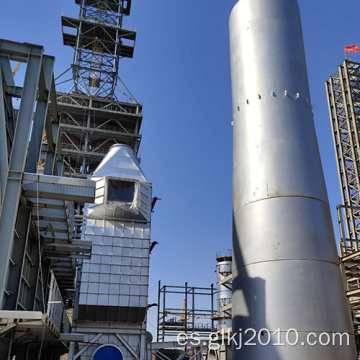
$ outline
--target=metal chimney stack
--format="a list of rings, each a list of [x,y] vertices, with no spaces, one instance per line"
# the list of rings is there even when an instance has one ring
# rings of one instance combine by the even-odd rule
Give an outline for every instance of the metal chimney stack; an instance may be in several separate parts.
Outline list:
[[[272,336],[270,345],[245,346],[237,350],[233,343],[233,359],[260,360],[299,360],[354,360],[356,356],[351,319],[340,271],[327,194],[314,125],[305,58],[299,7],[296,0],[240,0],[232,12],[230,20],[230,36],[234,122],[233,215],[234,220],[233,247],[233,334],[250,328],[260,333],[253,341],[259,338],[266,342],[267,333],[262,328],[274,332],[280,329],[280,335]],[[308,344],[324,333],[321,340],[326,343],[328,333],[332,340],[335,333],[350,333],[350,345],[339,346],[339,339],[327,346]],[[296,341],[295,329],[299,336],[298,345],[289,345]],[[284,346],[276,346],[280,336]]]
[[[232,250],[227,250],[216,253],[216,257],[217,263],[216,268],[218,288],[217,291],[217,296],[218,312],[216,317],[217,323],[217,329],[221,331],[231,328],[232,319],[231,313],[223,311],[222,312],[222,308],[230,304],[232,299],[232,293],[231,286],[227,283],[220,283],[225,280],[232,272]]]

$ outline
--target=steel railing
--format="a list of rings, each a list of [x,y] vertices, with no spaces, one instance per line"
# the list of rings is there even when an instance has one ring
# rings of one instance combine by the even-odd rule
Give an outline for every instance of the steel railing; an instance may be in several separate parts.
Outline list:
[[[61,293],[54,274],[51,270],[51,275],[49,295],[47,305],[47,310],[46,314],[49,319],[54,331],[58,334],[64,329],[70,329],[70,322],[67,316],[64,304]]]

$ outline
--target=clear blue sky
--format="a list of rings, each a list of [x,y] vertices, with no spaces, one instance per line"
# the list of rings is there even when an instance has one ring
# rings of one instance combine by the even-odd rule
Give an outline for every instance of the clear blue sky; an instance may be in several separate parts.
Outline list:
[[[232,117],[228,33],[228,16],[237,0],[133,0],[132,16],[125,20],[125,27],[137,29],[138,35],[134,60],[122,60],[120,67],[120,75],[139,101],[144,103],[143,141],[141,146],[142,168],[154,185],[154,194],[162,199],[157,205],[153,220],[152,239],[161,243],[155,249],[151,258],[150,303],[157,302],[157,282],[160,278],[166,284],[182,284],[187,281],[194,285],[205,286],[215,281],[215,253],[231,246],[232,222],[231,218],[232,168]],[[344,58],[343,46],[359,43],[360,3],[353,0],[329,0],[325,1],[299,0],[302,17],[308,69],[318,137],[333,215],[335,220],[335,207],[341,200],[325,92],[324,82]],[[4,1],[0,15],[0,38],[45,45],[46,54],[56,56],[56,74],[60,73],[68,67],[72,60],[73,50],[62,45],[60,18],[61,13],[78,15],[78,7],[73,0],[19,0],[15,2]],[[149,320],[155,325],[155,310],[151,310]]]

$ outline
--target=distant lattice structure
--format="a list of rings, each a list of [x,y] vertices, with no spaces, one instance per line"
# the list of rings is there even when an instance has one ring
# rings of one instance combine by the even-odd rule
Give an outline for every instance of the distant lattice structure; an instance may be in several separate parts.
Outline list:
[[[135,31],[126,30],[122,28],[123,21],[123,17],[130,14],[131,0],[76,0],[76,3],[80,5],[80,12],[78,18],[62,16],[63,36],[64,44],[73,47],[75,51],[72,69],[74,82],[73,86],[74,92],[99,97],[113,97],[115,93],[118,80],[118,75],[119,61],[121,57],[133,58],[136,35]]]
[[[342,194],[343,205],[350,207],[360,207],[360,179],[359,175],[360,169],[360,159],[359,154],[360,138],[360,63],[346,59],[338,68],[326,83],[328,99],[329,111],[330,115],[340,183]],[[360,233],[360,209],[347,209],[346,214],[346,226],[349,237],[355,239],[359,237]],[[346,248],[342,250],[346,252]]]
[[[342,197],[342,204],[337,206],[337,213],[340,232],[340,263],[344,277],[346,292],[353,315],[355,335],[360,340],[360,329],[358,319],[360,312],[360,158],[359,154],[360,142],[360,63],[351,59],[346,59],[326,83],[329,111],[330,116],[341,191]]]
[[[107,153],[110,147],[115,144],[124,144],[130,146],[136,155],[139,149],[141,139],[140,130],[142,119],[142,108],[118,75],[119,63],[122,58],[133,58],[136,32],[123,29],[123,17],[130,15],[131,0],[74,0],[80,7],[79,17],[62,16],[63,38],[65,45],[70,46],[74,49],[74,58],[71,67],[61,74],[57,79],[57,99],[60,116],[61,150],[64,161],[64,174],[68,176],[85,178],[93,173]],[[67,91],[58,91],[65,85],[69,86]]]

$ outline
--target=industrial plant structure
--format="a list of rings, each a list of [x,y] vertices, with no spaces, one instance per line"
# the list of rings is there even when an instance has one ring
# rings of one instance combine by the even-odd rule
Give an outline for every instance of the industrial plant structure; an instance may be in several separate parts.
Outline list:
[[[215,310],[214,301],[215,289],[213,284],[209,287],[198,287],[190,286],[186,282],[184,286],[168,285],[162,285],[159,280],[158,293],[158,306],[157,329],[157,342],[164,342],[175,338],[180,334],[185,334],[190,335],[196,332],[201,337],[206,339],[210,334],[216,330],[215,325]],[[179,299],[182,305],[181,307],[174,305],[179,303]]]
[[[218,286],[217,291],[217,308],[218,310],[214,317],[217,321],[217,329],[221,331],[231,329],[232,325],[231,324],[232,315],[231,311],[232,307],[232,288],[231,284],[232,276],[232,250],[225,250],[217,253],[216,257],[217,265],[216,264],[217,282]]]
[[[326,85],[343,201],[338,210],[341,238],[341,274],[325,184],[313,120],[299,10],[297,0],[239,0],[230,17],[230,36],[234,125],[233,210],[233,249],[218,253],[216,259],[217,287],[159,285],[157,304],[148,305],[150,253],[156,243],[151,241],[151,215],[156,200],[152,194],[152,185],[141,169],[138,153],[141,140],[142,108],[118,74],[121,58],[133,58],[136,32],[123,27],[124,19],[131,14],[132,0],[74,0],[80,8],[78,17],[62,16],[63,42],[75,50],[72,65],[56,78],[54,74],[54,58],[44,54],[43,46],[0,40],[0,360],[58,360],[65,353],[68,360],[124,360],[215,359],[278,360],[299,359],[354,360],[357,356],[354,338],[359,335],[360,299],[360,179],[359,175],[360,63],[347,58]],[[299,333],[297,346],[286,343],[282,346],[262,345],[239,348],[222,344],[218,353],[209,351],[209,334],[226,332],[228,336],[249,327],[261,335],[264,328],[285,337],[291,328]],[[310,346],[306,341],[309,334],[349,334],[350,345]],[[146,331],[147,309],[154,305],[158,306],[157,341]],[[202,340],[197,346],[187,342],[181,346],[172,338],[181,333],[198,333]],[[19,82],[15,76],[21,62],[25,77]],[[181,305],[172,305],[169,296],[181,297]],[[348,300],[353,314],[352,322]]]
[[[359,125],[360,115],[360,62],[349,58],[344,61],[326,83],[326,89],[337,165],[342,198],[342,204],[337,207],[338,222],[340,227],[340,259],[346,287],[346,294],[349,300],[352,312],[354,328],[359,343],[360,331],[359,323],[360,311],[360,195],[360,169],[359,165],[360,137],[360,129]]]
[[[139,359],[145,357],[146,334],[145,325],[147,301],[150,243],[150,217],[153,205],[151,187],[141,171],[137,157],[141,137],[142,107],[121,80],[118,73],[120,59],[133,57],[136,32],[122,28],[124,17],[131,14],[131,0],[75,0],[80,7],[79,17],[62,16],[64,44],[74,48],[74,58],[72,66],[55,80],[53,72],[54,58],[44,55],[41,46],[0,41],[0,134],[0,171],[1,197],[0,232],[1,244],[0,265],[2,276],[0,282],[0,359],[54,359],[67,352],[70,341],[70,359],[95,358],[111,354],[114,359],[127,357]],[[23,87],[16,86],[12,62],[26,63],[26,73]],[[19,109],[13,109],[12,98],[21,99]],[[56,92],[55,81],[57,86],[68,86],[68,92]]]
[[[54,58],[44,55],[42,46],[23,44],[0,40],[0,61],[1,65],[0,78],[0,147],[1,206],[0,211],[0,240],[1,244],[0,261],[0,355],[0,359],[56,359],[67,350],[67,342],[71,336],[71,326],[67,311],[72,306],[75,292],[76,259],[90,259],[92,243],[80,240],[74,231],[77,219],[74,210],[74,203],[93,203],[95,199],[95,181],[62,177],[63,165],[59,143],[59,120],[53,73]],[[25,76],[23,86],[18,86],[14,80],[11,62],[21,62],[25,68]],[[18,99],[20,104],[18,109],[13,108],[13,99]]]
[[[123,29],[124,18],[131,14],[131,0],[74,0],[80,7],[79,16],[75,18],[62,15],[63,39],[64,45],[71,46],[74,50],[74,59],[71,67],[62,73],[56,81],[57,88],[68,86],[69,90],[65,92],[57,92],[57,99],[60,122],[62,155],[64,159],[64,174],[68,176],[85,178],[94,171],[113,144],[124,144],[129,146],[137,156],[141,140],[140,129],[142,121],[142,107],[122,81],[118,73],[120,60],[133,57],[136,37],[136,31]]]
[[[112,359],[144,359],[146,352],[146,316],[148,300],[150,242],[152,187],[144,175],[131,149],[125,145],[113,145],[107,155],[98,167],[91,178],[96,184],[96,198],[94,204],[87,204],[84,211],[85,219],[83,227],[84,240],[92,243],[91,259],[84,260],[79,271],[79,286],[75,303],[73,333],[84,334],[84,341],[78,343],[79,350],[76,354],[76,342],[71,343],[70,359],[77,358],[88,360],[98,357],[103,359],[110,351]]]

